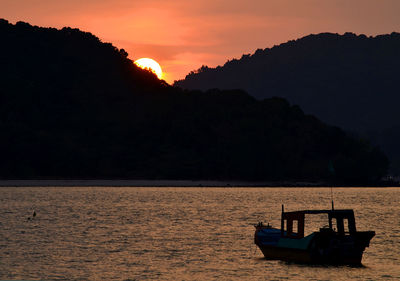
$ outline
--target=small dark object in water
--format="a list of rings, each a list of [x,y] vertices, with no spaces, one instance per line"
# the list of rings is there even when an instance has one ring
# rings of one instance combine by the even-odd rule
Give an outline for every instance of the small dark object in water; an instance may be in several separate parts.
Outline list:
[[[28,216],[27,221],[31,221],[32,220],[36,217],[36,213],[34,209],[32,216],[33,217],[29,217]]]
[[[317,264],[334,264],[361,265],[362,255],[365,249],[375,234],[375,231],[357,231],[356,228],[354,214],[353,210],[306,210],[290,212],[284,212],[282,207],[281,225],[281,229],[273,228],[268,225],[266,226],[261,223],[255,225],[255,244],[260,248],[266,259],[275,259],[293,262]],[[328,214],[328,226],[314,232],[307,236],[304,236],[305,214]],[[344,229],[346,224],[349,229]],[[337,231],[333,228],[336,227]]]

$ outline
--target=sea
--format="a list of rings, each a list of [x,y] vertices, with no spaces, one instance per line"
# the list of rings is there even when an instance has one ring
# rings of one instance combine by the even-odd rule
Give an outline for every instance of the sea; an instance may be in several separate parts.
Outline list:
[[[0,187],[0,280],[214,280],[400,280],[400,188],[279,188],[275,188],[141,187]],[[354,209],[358,230],[372,230],[377,233],[364,253],[362,267],[340,266],[312,266],[265,259],[254,243],[254,224],[261,221],[279,228],[282,204],[287,212],[303,209],[330,209],[332,196],[337,209]]]

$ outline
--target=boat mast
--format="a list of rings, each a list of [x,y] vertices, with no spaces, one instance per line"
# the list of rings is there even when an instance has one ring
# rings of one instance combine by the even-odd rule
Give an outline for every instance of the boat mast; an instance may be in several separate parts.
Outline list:
[[[334,210],[333,192],[333,183],[335,175],[336,174],[335,171],[332,160],[330,160],[328,164],[328,169],[331,175],[332,181],[330,186],[331,192],[331,202],[332,210]]]
[[[284,217],[283,219],[284,213],[284,204],[282,204],[282,208],[281,219],[281,235],[283,238],[284,234]]]

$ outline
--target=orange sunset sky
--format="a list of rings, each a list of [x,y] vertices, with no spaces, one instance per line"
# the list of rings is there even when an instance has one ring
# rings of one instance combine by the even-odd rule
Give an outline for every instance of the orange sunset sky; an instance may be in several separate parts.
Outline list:
[[[213,67],[224,64],[228,59],[239,58],[245,53],[252,53],[258,48],[270,47],[311,33],[330,32],[344,33],[348,31],[370,35],[400,31],[400,0],[230,0],[145,0],[139,1],[131,0],[0,0],[0,17],[12,22],[25,21],[35,25],[60,28],[68,26],[91,32],[105,42],[110,42],[119,48],[124,48],[128,53],[132,61],[142,57],[150,57],[159,62],[165,74],[164,79],[171,84],[175,80],[184,78],[187,73],[204,65]]]

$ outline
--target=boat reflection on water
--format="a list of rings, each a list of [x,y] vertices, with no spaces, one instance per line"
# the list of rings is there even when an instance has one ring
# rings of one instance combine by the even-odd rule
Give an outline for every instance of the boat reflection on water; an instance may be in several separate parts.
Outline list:
[[[268,224],[258,223],[255,227],[255,244],[260,248],[266,259],[275,259],[293,262],[316,264],[355,265],[361,265],[362,257],[365,248],[369,246],[369,242],[375,235],[375,231],[357,231],[355,221],[354,213],[352,209],[333,210],[305,210],[289,212],[285,212],[282,204],[281,229],[273,228]],[[327,215],[327,225],[312,233],[306,236],[304,235],[305,221],[305,215],[320,215],[322,214]]]

